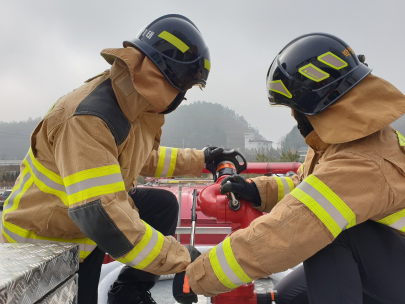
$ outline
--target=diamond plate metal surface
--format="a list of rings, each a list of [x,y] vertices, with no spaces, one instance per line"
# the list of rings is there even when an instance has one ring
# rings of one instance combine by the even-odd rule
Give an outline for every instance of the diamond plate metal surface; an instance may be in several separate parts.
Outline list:
[[[29,304],[37,301],[71,276],[79,269],[79,247],[75,244],[66,243],[44,244],[7,243],[5,244],[0,244],[0,304]]]
[[[60,286],[53,292],[47,296],[44,299],[37,302],[39,304],[77,304],[78,281],[78,274],[76,274],[72,277],[66,282]]]

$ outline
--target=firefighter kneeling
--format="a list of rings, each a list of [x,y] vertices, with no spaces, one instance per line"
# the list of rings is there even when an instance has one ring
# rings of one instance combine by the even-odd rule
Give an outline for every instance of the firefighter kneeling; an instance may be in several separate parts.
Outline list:
[[[279,303],[405,303],[403,284],[405,280],[405,237],[405,138],[389,125],[405,113],[405,96],[387,81],[370,74],[371,70],[364,62],[364,55],[359,59],[351,48],[341,39],[327,34],[316,33],[299,37],[287,45],[276,57],[270,67],[267,76],[268,97],[272,105],[282,105],[290,107],[300,130],[310,148],[305,161],[296,175],[290,177],[256,177],[249,183],[239,176],[230,176],[223,181],[221,193],[232,192],[252,202],[257,209],[269,213],[253,221],[248,228],[237,231],[208,252],[203,254],[187,267],[186,275],[193,293],[212,297],[231,290],[246,283],[292,267],[303,261],[303,265],[275,286],[279,293]]]

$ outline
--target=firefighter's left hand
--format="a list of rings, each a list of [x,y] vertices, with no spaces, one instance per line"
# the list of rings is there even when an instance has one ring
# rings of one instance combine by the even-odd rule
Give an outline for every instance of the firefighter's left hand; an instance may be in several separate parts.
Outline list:
[[[223,179],[221,183],[220,194],[226,194],[232,191],[236,196],[248,201],[252,203],[255,208],[261,205],[261,201],[260,194],[254,182],[249,179],[247,180],[243,176],[238,174],[234,174]]]
[[[198,298],[196,294],[194,293],[189,285],[187,276],[185,271],[176,274],[174,279],[173,282],[173,289],[172,287],[173,296],[178,303],[183,304],[187,304],[196,303],[198,302]]]
[[[223,153],[224,149],[220,147],[211,146],[207,146],[202,149],[202,150],[204,153],[205,159],[205,163],[211,162],[212,161]]]

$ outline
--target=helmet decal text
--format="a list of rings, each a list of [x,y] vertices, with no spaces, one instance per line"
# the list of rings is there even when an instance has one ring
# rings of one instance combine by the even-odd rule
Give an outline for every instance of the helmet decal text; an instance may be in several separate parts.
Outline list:
[[[281,80],[277,80],[275,81],[269,81],[268,84],[268,89],[271,91],[273,91],[283,95],[287,97],[288,98],[292,98],[292,95],[285,86]]]
[[[185,43],[178,38],[172,34],[166,31],[163,31],[157,36],[165,40],[170,43],[182,52],[186,52],[189,48]]]
[[[349,65],[348,64],[348,63],[340,58],[334,54],[330,52],[328,52],[326,53],[321,55],[317,57],[318,61],[319,61],[337,70],[339,70]]]
[[[330,75],[322,70],[318,68],[312,64],[309,64],[304,66],[299,69],[299,73],[312,80],[316,82],[319,82],[330,77]]]

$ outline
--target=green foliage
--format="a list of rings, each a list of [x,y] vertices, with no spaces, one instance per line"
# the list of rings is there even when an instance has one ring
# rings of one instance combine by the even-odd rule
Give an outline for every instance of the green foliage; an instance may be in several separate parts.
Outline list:
[[[298,162],[300,157],[298,153],[298,152],[293,153],[290,151],[284,152],[284,150],[281,154],[280,159],[279,157],[279,162]]]

